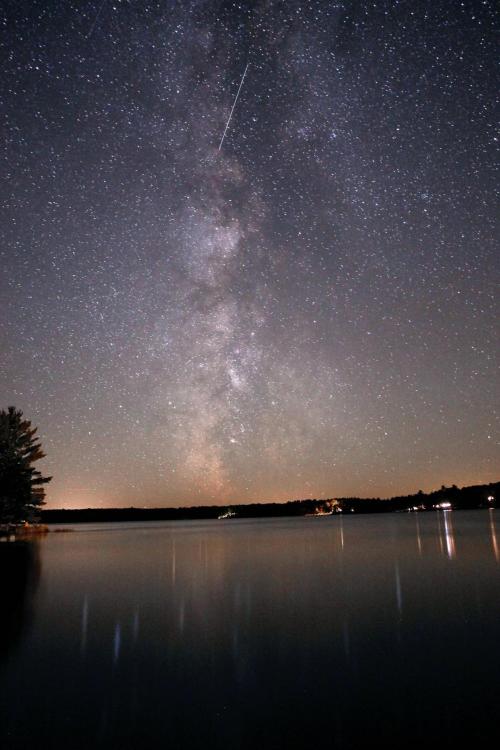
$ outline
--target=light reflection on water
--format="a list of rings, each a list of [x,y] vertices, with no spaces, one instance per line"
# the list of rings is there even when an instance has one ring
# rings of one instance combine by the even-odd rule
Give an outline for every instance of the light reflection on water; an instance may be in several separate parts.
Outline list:
[[[488,512],[490,517],[490,525],[491,541],[494,554],[496,561],[499,562],[499,548],[497,538],[495,522],[494,517],[494,510],[490,508]]]
[[[495,714],[499,693],[500,565],[494,510],[483,511],[312,518],[77,527],[73,534],[50,534],[39,546],[42,571],[38,589],[28,587],[17,610],[31,615],[10,640],[0,679],[1,694],[0,739],[2,747],[155,747],[160,743],[179,748],[275,748],[327,746],[348,748],[377,739],[388,746],[442,744],[467,739],[477,744],[497,737]],[[23,554],[20,559],[28,568],[39,555]],[[25,569],[17,580],[31,579]]]
[[[444,524],[444,531],[445,535],[447,556],[452,560],[456,555],[454,534],[453,530],[453,526],[450,512],[445,511],[443,514]]]

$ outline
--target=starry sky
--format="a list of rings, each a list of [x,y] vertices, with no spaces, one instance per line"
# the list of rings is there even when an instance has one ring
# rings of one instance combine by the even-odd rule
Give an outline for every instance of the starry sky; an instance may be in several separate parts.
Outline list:
[[[499,480],[498,283],[500,279],[496,200],[494,3],[409,0],[336,2],[177,0],[6,0],[0,7],[2,132],[0,282],[0,406],[16,405],[37,425],[47,456],[39,468],[55,476],[47,491],[48,507],[193,505],[343,496],[379,496]],[[220,144],[246,65],[247,71],[221,149]]]

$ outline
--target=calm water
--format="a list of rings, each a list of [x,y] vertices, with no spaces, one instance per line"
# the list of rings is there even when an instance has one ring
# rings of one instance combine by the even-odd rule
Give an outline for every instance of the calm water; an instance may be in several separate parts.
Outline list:
[[[242,521],[223,521],[75,527],[75,533],[51,534],[36,545],[0,544],[0,561],[3,591],[0,658],[0,743],[3,748],[217,748],[364,747],[376,740],[393,747],[420,746],[450,747],[464,739],[480,748],[500,737],[497,709],[500,697],[500,516],[493,511]]]

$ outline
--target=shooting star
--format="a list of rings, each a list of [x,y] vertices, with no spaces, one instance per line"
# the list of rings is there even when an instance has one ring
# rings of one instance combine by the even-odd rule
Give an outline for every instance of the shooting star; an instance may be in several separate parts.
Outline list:
[[[92,25],[88,34],[87,35],[87,39],[89,39],[93,33],[101,12],[106,0],[102,0],[101,4],[95,17]]]
[[[236,104],[249,66],[249,63],[247,63],[235,98],[223,133],[218,149],[219,152],[222,147],[224,139],[226,135]]]

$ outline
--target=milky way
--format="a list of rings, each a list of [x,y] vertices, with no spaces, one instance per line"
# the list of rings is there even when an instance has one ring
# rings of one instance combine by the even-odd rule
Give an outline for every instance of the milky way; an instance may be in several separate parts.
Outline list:
[[[2,7],[4,67],[0,83],[4,139],[2,163],[0,405],[16,404],[38,426],[47,455],[44,470],[55,475],[48,494],[49,506],[198,504],[349,495],[371,496],[498,480],[498,306],[499,256],[495,206],[496,175],[494,5],[489,2],[125,2],[5,2]],[[221,148],[221,140],[245,69],[247,74]]]

